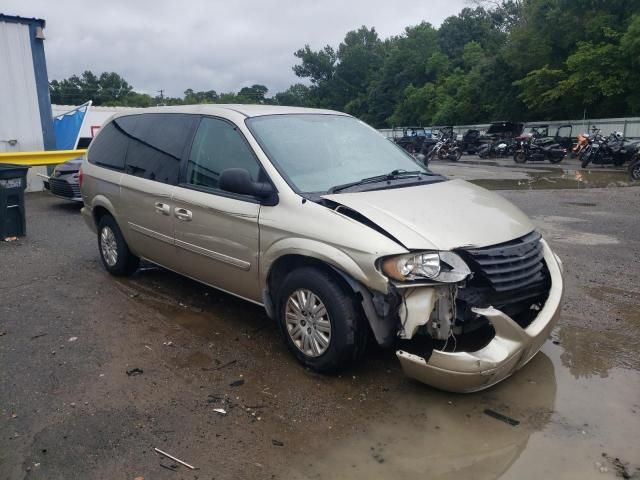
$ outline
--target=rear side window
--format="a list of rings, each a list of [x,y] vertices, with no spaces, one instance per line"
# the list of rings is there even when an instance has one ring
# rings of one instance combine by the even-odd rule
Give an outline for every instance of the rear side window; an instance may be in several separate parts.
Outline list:
[[[192,115],[174,114],[144,114],[124,117],[116,119],[117,125],[129,138],[129,145],[126,156],[126,173],[143,178],[169,184],[177,184],[180,168],[180,162],[183,151],[189,139],[197,117]]]
[[[242,168],[247,170],[254,181],[258,180],[261,170],[258,162],[249,146],[235,126],[223,120],[205,117],[201,119],[191,150],[187,167],[186,180],[188,184],[217,189],[220,175],[222,171],[228,168]]]
[[[128,137],[111,122],[102,128],[97,136],[93,141],[88,156],[88,160],[90,163],[117,170],[124,170],[128,141]]]

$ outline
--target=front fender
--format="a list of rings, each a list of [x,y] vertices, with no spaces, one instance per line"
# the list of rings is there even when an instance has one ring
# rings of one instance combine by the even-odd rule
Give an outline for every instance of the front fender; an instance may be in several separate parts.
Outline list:
[[[270,270],[274,263],[280,258],[287,255],[297,255],[316,259],[334,267],[348,275],[355,280],[374,290],[386,293],[388,289],[388,283],[385,277],[378,273],[373,265],[368,275],[357,262],[343,251],[331,245],[308,238],[286,238],[278,241],[269,246],[260,256],[261,283],[265,284]]]

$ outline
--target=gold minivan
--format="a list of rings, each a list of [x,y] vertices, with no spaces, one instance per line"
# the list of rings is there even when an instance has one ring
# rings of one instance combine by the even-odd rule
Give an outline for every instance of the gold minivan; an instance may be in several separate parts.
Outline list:
[[[84,219],[97,234],[99,252],[105,268],[114,275],[133,275],[141,258],[264,307],[268,315],[276,321],[291,352],[304,365],[321,372],[335,371],[361,358],[370,337],[384,347],[394,348],[406,375],[445,390],[467,392],[481,390],[499,382],[526,364],[538,351],[555,325],[563,290],[562,263],[520,210],[499,196],[463,180],[450,180],[434,173],[368,125],[348,115],[334,111],[258,105],[199,105],[155,108],[115,115],[102,127],[84,159],[80,176]]]

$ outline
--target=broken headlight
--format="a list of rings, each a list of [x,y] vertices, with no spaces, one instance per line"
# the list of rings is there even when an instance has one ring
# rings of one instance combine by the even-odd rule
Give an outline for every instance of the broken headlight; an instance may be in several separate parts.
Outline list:
[[[448,251],[443,251],[439,252],[424,252],[407,254],[388,257],[382,260],[381,265],[383,273],[392,279],[399,281],[411,281],[428,280],[439,283],[453,283],[461,281],[467,278],[471,273],[470,269],[462,259],[455,253]]]

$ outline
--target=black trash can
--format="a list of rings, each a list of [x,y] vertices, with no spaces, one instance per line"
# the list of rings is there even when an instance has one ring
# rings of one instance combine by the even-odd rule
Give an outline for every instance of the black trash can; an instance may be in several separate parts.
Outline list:
[[[0,164],[0,241],[8,237],[16,237],[26,235],[25,205],[24,198],[24,192],[26,188],[26,178],[29,167],[25,166],[8,164]]]

